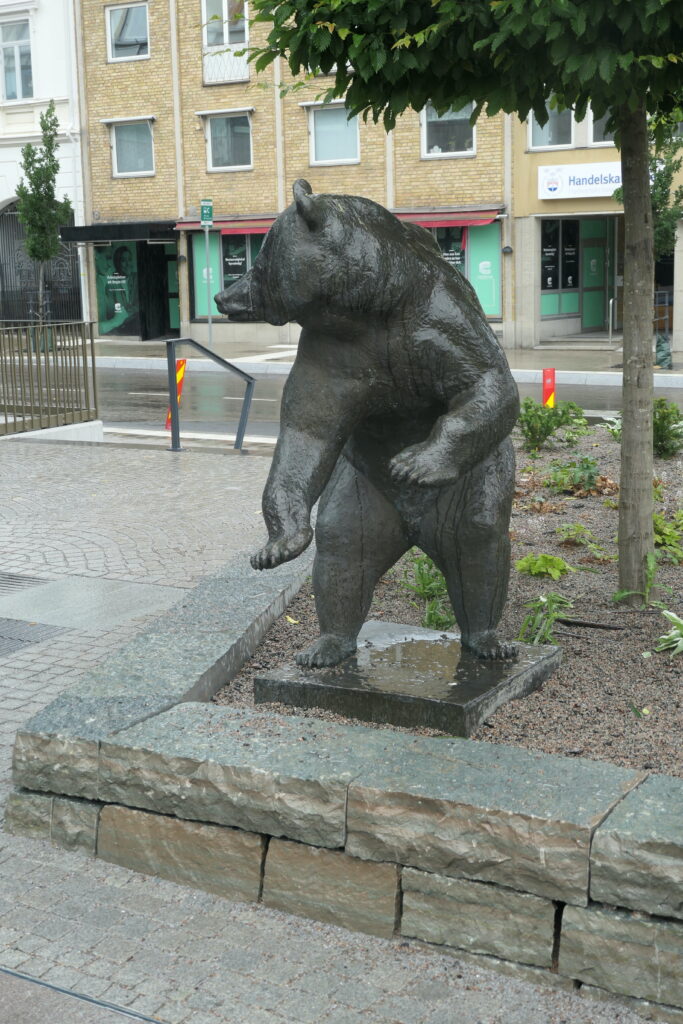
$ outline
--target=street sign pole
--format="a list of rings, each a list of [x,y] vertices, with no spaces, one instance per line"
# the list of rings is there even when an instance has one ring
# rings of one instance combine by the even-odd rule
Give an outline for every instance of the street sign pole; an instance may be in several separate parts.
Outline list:
[[[211,348],[212,340],[212,296],[211,277],[210,254],[209,230],[213,225],[213,202],[209,199],[204,199],[200,201],[201,217],[201,223],[204,229],[205,241],[205,257],[207,289],[208,344]]]

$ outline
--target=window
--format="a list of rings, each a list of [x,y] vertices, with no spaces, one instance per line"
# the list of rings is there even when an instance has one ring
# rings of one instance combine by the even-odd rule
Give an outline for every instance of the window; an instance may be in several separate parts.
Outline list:
[[[246,53],[240,54],[248,44],[248,14],[244,0],[202,0],[204,57],[203,62],[203,84],[212,84],[218,82],[249,80],[249,68]]]
[[[108,49],[110,61],[142,59],[149,57],[148,8],[147,3],[142,3],[123,6],[111,7],[106,10]]]
[[[113,172],[115,177],[124,176],[146,176],[154,174],[154,161],[152,127],[153,117],[132,120],[128,122],[111,123],[113,160]]]
[[[539,125],[534,115],[531,115],[531,148],[541,148],[570,147],[572,143],[573,120],[571,110],[558,111],[547,106],[547,111],[549,115],[549,119],[543,127]]]
[[[429,102],[421,115],[422,158],[437,158],[475,154],[475,136],[474,129],[469,122],[474,105],[470,103],[458,110],[452,108],[440,117]]]
[[[595,119],[591,112],[591,145],[606,145],[613,144],[614,138],[614,133],[606,131],[606,124],[609,118],[609,112],[599,119]]]
[[[547,316],[579,314],[579,289],[580,285],[579,268],[579,242],[580,234],[579,221],[575,219],[550,219],[541,221],[541,316]]]
[[[222,236],[223,276],[223,287],[227,288],[251,269],[266,235],[227,234]]]
[[[15,21],[0,23],[0,43],[2,51],[3,85],[5,100],[19,100],[33,97],[33,89],[29,25],[28,20]]]
[[[346,109],[343,105],[330,105],[309,107],[310,158],[311,164],[326,164],[359,163],[359,137],[358,120],[355,116],[349,120]]]
[[[250,168],[252,164],[250,116],[246,111],[208,117],[207,137],[209,170],[233,170]]]

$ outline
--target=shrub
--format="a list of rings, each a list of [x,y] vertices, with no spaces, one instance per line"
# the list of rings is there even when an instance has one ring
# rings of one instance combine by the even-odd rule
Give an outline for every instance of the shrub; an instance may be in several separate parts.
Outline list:
[[[683,415],[677,405],[673,402],[669,402],[664,398],[659,398],[654,401],[653,412],[653,446],[655,456],[661,458],[670,458],[676,455],[683,447]]]
[[[654,542],[659,556],[675,564],[683,563],[683,509],[675,513],[672,521],[668,521],[661,513],[655,512],[653,516]]]
[[[415,550],[411,555],[411,565],[404,575],[403,586],[414,594],[424,602],[422,623],[424,627],[438,630],[449,629],[454,625],[455,620],[448,596],[445,578],[430,557]],[[412,571],[412,579],[408,573]]]
[[[560,402],[553,408],[545,406],[528,397],[522,401],[518,422],[523,438],[523,446],[528,452],[537,451],[558,429],[567,427],[569,435],[566,440],[574,440],[581,432],[586,433],[586,422],[581,408],[573,402]]]
[[[574,460],[566,463],[552,462],[551,469],[545,483],[557,492],[588,492],[596,489],[598,484],[598,463],[592,458],[586,456],[579,460]]]

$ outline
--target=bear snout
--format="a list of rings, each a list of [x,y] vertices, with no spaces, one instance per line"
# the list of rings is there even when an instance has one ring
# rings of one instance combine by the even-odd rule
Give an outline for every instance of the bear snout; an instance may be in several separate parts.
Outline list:
[[[220,312],[233,320],[248,321],[262,319],[253,308],[251,290],[251,275],[248,273],[226,289],[216,294],[214,300]]]

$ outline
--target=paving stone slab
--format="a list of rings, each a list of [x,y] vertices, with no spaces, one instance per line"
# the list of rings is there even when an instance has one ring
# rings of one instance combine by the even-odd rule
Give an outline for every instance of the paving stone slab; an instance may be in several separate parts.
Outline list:
[[[683,779],[668,776],[651,775],[619,804],[597,830],[593,843],[591,857],[591,896],[594,900],[619,906],[642,910],[652,914],[683,919]]]
[[[355,765],[351,727],[337,732],[331,723],[202,704],[185,704],[127,730],[101,745],[98,794],[100,799],[185,818],[227,825],[280,837],[284,836],[324,848],[344,846],[346,791]]]
[[[461,647],[458,635],[393,623],[368,622],[360,632],[357,653],[333,668],[305,669],[286,663],[253,681],[256,704],[278,702],[297,707],[319,707],[347,717],[411,728],[435,728],[456,736],[469,736],[503,703],[533,692],[560,664],[559,648],[518,644],[518,658],[513,661],[483,661]]]
[[[350,857],[341,851],[318,849],[295,842],[273,839],[269,844],[264,873],[263,902],[268,906],[287,912],[389,939],[394,934],[397,912],[399,870],[396,865],[376,864]]]
[[[189,885],[234,900],[257,902],[259,896],[265,841],[263,836],[214,825],[201,824],[109,804],[102,809],[98,834],[97,857],[141,873],[163,877],[179,884]]]
[[[654,1001],[679,1008],[683,1007],[683,924],[598,906],[592,905],[586,908],[566,907],[563,913],[559,955],[559,970],[561,974],[618,994]]]
[[[403,908],[400,934],[432,943],[465,949],[469,952],[487,954],[517,962],[549,968],[552,963],[555,911],[553,902],[533,895],[520,893],[487,883],[452,878],[405,868],[402,873]]]
[[[458,739],[423,739],[412,745],[403,738],[387,744],[383,756],[368,758],[361,774],[350,784],[347,811],[347,853],[368,859],[391,861],[441,874],[491,882],[550,898],[585,906],[588,896],[590,843],[594,830],[614,806],[644,775],[602,762],[540,754],[517,748]]]

